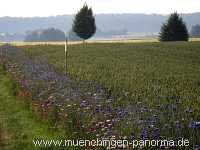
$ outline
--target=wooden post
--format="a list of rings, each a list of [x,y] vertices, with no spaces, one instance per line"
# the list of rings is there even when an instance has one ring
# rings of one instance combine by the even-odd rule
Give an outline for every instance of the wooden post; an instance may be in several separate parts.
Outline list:
[[[67,76],[67,52],[68,46],[67,43],[68,45],[67,33],[65,33],[65,73]]]
[[[5,53],[4,56],[6,59],[8,55],[7,54],[7,49],[5,49]]]
[[[0,49],[1,52],[0,57],[0,63],[4,62],[3,61],[3,51],[4,50]]]
[[[1,48],[0,52],[1,50],[1,58],[3,58],[3,49]]]

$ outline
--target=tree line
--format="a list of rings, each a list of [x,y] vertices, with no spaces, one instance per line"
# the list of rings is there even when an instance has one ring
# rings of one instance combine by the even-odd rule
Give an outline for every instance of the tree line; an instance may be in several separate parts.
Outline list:
[[[200,37],[200,25],[197,24],[197,25],[192,26],[191,32],[191,36],[194,37]]]
[[[83,40],[83,42],[88,39],[92,37],[96,32],[97,29],[95,21],[95,17],[93,13],[92,8],[90,7],[85,3],[75,16],[72,27],[72,29],[68,32],[68,36],[69,40]],[[189,39],[189,33],[185,23],[182,18],[179,14],[175,12],[175,13],[171,14],[168,19],[162,26],[160,30],[159,37],[159,41],[188,41]],[[25,41],[62,41],[65,37],[65,33],[57,29],[51,28],[47,29],[34,31],[28,34],[26,37]],[[200,25],[196,25],[192,27],[191,34],[192,36],[196,37],[200,35]]]
[[[160,31],[159,36],[159,41],[188,41],[189,37],[189,34],[186,25],[183,20],[179,14],[175,12],[176,13],[171,14],[166,23],[163,24]],[[84,5],[76,15],[75,18],[73,25],[73,30],[83,41],[88,39],[92,36],[93,36],[96,31],[95,18],[93,15],[92,8],[88,8],[87,4],[84,4]]]
[[[39,42],[44,41],[42,42],[53,41],[63,41],[65,38],[65,33],[62,31],[58,29],[52,28],[48,28],[46,29],[41,29],[32,31],[27,33],[27,34],[24,41],[29,42]],[[79,38],[73,30],[71,30],[68,32],[68,36],[69,40],[74,41],[81,40],[81,38]]]

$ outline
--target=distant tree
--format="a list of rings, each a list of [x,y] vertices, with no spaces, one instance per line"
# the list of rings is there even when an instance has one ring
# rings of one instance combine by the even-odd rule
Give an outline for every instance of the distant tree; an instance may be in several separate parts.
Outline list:
[[[190,31],[191,36],[196,37],[200,37],[200,25],[197,24],[197,25],[192,26],[191,33]]]
[[[46,29],[42,29],[33,31],[28,33],[25,39],[25,41],[30,41],[34,42],[41,41],[63,41],[65,39],[65,35],[64,32],[61,31],[61,30],[53,28],[50,28]]]
[[[169,18],[166,23],[165,22],[161,28],[161,30],[159,36],[159,40],[162,41],[188,41],[189,37],[188,31],[186,26],[182,19],[179,15],[179,14],[175,12],[176,13],[171,14]]]
[[[36,31],[28,32],[25,38],[25,41],[28,42],[33,42],[34,41],[35,42],[39,41],[40,38],[39,37],[38,31],[34,30]]]
[[[75,18],[73,24],[73,30],[82,40],[83,38],[83,42],[88,39],[92,37],[95,34],[96,30],[95,17],[94,18],[92,8],[89,8],[86,3],[84,5],[75,16]]]
[[[52,28],[47,29],[43,30],[40,36],[40,39],[43,41],[63,41],[65,39],[65,35],[64,32],[58,29]]]

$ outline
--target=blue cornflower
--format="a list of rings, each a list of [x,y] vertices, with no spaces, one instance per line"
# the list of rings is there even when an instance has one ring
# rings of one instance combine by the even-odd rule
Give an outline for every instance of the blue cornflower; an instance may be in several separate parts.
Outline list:
[[[154,128],[152,132],[153,139],[158,139],[160,135],[160,132],[158,128]]]
[[[195,145],[195,149],[193,150],[200,150],[200,145]]]
[[[189,128],[191,128],[200,129],[200,122],[196,122],[194,121],[189,124]]]
[[[148,131],[145,129],[143,129],[141,134],[141,138],[144,140],[148,138]]]

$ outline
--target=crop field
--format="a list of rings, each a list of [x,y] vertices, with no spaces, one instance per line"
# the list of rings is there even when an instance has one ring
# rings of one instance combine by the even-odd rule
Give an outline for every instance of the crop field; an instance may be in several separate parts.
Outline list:
[[[172,42],[160,43],[156,42],[142,43],[89,43],[85,45],[77,44],[68,46],[68,75],[64,76],[64,64],[65,60],[64,49],[64,45],[51,45],[46,44],[38,45],[21,45],[16,47],[8,46],[0,47],[5,50],[3,55],[5,68],[9,69],[11,73],[23,88],[30,92],[33,100],[32,104],[36,107],[44,118],[50,118],[55,128],[62,128],[66,131],[68,136],[71,132],[71,138],[84,137],[95,138],[93,137],[106,138],[113,137],[122,139],[122,138],[131,140],[136,139],[169,139],[177,140],[182,138],[190,140],[190,149],[200,146],[200,46],[200,42],[196,41],[191,42]],[[45,112],[49,112],[50,116]]]
[[[200,142],[199,129],[195,132],[195,128],[199,128],[200,112],[200,42],[177,42],[173,43],[142,43],[134,44],[130,43],[94,44],[88,44],[87,46],[79,45],[70,45],[68,49],[68,72],[71,77],[78,81],[84,80],[95,81],[99,84],[104,86],[115,98],[112,103],[113,107],[120,107],[134,109],[135,106],[142,105],[141,107],[139,120],[135,114],[133,109],[133,115],[128,119],[123,121],[127,123],[121,124],[122,134],[130,134],[132,130],[136,137],[139,137],[132,120],[141,121],[145,124],[145,120],[150,118],[154,120],[158,119],[153,126],[159,129],[160,136],[177,138],[182,137],[188,138],[196,144]],[[42,45],[38,45],[36,46],[27,46],[21,47],[31,56],[37,57],[38,56],[47,58],[49,62],[59,70],[64,71],[64,46]],[[148,123],[139,130],[147,130],[149,136],[154,133],[147,126],[152,123]],[[193,129],[189,128],[191,124],[196,125]]]
[[[96,81],[100,84],[111,90],[114,95],[121,97],[126,96],[125,100],[129,98],[129,102],[135,102],[139,101],[148,102],[154,101],[156,97],[178,96],[182,99],[193,101],[198,99],[200,74],[200,42],[180,43],[162,43],[122,44],[119,43],[115,44],[89,44],[85,47],[82,45],[69,46],[68,51],[68,72],[70,76],[78,80],[89,80]],[[37,56],[44,57],[60,71],[64,71],[64,46],[36,45],[38,46],[28,46],[20,47],[25,50],[32,56]]]

